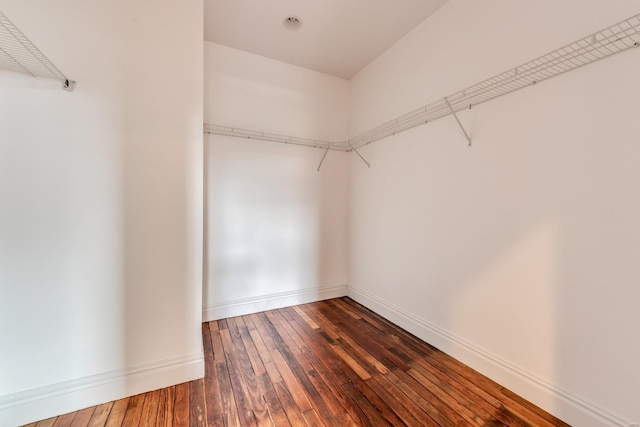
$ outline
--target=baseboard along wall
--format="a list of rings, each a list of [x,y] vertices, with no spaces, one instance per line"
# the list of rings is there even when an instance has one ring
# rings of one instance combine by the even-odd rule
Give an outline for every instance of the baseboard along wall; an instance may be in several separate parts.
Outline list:
[[[347,296],[425,341],[510,389],[549,412],[573,425],[587,425],[595,427],[626,427],[638,425],[601,406],[547,381],[464,339],[456,336],[405,310],[367,291],[343,284],[315,288],[310,288],[230,301],[203,307],[203,322],[329,299]],[[199,354],[86,377],[7,395],[0,397],[0,425],[19,425],[117,399],[121,397],[201,378],[204,371],[204,358]]]
[[[269,310],[325,300],[347,296],[348,290],[348,284],[337,284],[320,287],[308,288],[247,298],[226,301],[206,306],[203,309],[203,321],[209,321],[238,316]]]
[[[572,425],[596,427],[628,427],[639,426],[634,422],[626,420],[618,414],[535,375],[484,349],[460,337],[456,336],[417,316],[407,312],[401,308],[367,291],[349,286],[347,294],[350,298],[467,365],[525,398],[550,413]]]
[[[135,366],[127,369],[116,370],[53,384],[6,395],[0,397],[0,426],[15,426],[25,424],[63,414],[136,394],[202,378],[204,374],[204,354],[196,354],[173,359]]]

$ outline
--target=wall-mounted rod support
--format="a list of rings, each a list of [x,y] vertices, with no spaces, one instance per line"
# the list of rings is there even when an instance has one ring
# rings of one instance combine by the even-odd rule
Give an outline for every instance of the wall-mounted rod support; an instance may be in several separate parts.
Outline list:
[[[0,11],[0,69],[20,73],[27,74],[33,77],[41,77],[54,79],[59,81],[64,89],[72,92],[75,86],[75,82],[67,78],[35,45]]]
[[[320,162],[317,168],[318,173],[319,172],[322,165],[329,150],[329,149],[328,145],[324,152]]]
[[[67,91],[72,92],[74,91],[76,85],[76,81],[67,79],[66,78],[63,84],[63,89]]]
[[[449,101],[446,97],[444,98],[451,112],[461,129],[465,136],[468,141],[468,145],[470,146],[472,145],[472,141],[470,137],[461,122],[452,106]]]
[[[362,161],[366,164],[369,169],[371,167],[370,163],[365,160],[363,156],[356,150],[358,149],[353,148],[350,143],[350,142],[348,143],[354,153],[355,152]]]

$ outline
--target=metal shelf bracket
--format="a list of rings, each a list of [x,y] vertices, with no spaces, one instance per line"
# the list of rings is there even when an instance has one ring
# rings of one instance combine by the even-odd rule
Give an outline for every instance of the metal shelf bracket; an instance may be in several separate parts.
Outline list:
[[[317,168],[317,171],[320,172],[320,169],[326,157],[329,150],[329,146],[328,145],[324,152],[321,159],[319,164]]]
[[[356,148],[353,147],[349,141],[348,140],[348,144],[352,151],[356,153],[358,156],[367,166],[369,168],[371,167],[370,163],[358,152]]]
[[[67,91],[72,92],[74,91],[76,85],[76,81],[67,79],[65,79],[65,81],[63,84],[62,88]]]
[[[447,97],[444,98],[451,112],[458,124],[465,136],[468,141],[468,146],[470,147],[472,146],[472,142],[471,138],[465,129],[463,125],[457,115],[456,111],[454,110]]]
[[[67,78],[31,41],[0,11],[0,69],[29,75],[33,77],[43,77],[57,80],[61,83],[64,90],[73,91],[76,85],[76,82]]]

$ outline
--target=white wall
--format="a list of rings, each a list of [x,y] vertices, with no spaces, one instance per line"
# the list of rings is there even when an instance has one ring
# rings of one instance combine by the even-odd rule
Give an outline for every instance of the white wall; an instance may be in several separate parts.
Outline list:
[[[24,423],[133,394],[200,377],[203,373],[201,342],[202,176],[202,1],[56,1],[0,0],[0,9],[78,85],[74,93],[62,91],[57,83],[0,72],[0,344],[0,426]]]
[[[345,295],[348,276],[348,153],[333,151],[329,152],[319,173],[317,169],[323,150],[267,142],[210,135],[205,138],[206,153],[206,282],[204,296],[204,319],[213,319],[326,298]],[[345,140],[348,132],[348,81],[205,41],[205,122],[317,139]]]
[[[373,164],[368,170],[356,156],[351,158],[350,295],[573,424],[587,426],[640,422],[639,310],[640,290],[640,203],[638,199],[640,106],[637,100],[640,51],[633,50],[466,111],[460,116],[473,138],[473,148],[467,148],[465,139],[452,116],[375,143],[361,151]],[[636,0],[595,1],[450,0],[445,6],[352,79],[351,131],[356,134],[640,12]]]

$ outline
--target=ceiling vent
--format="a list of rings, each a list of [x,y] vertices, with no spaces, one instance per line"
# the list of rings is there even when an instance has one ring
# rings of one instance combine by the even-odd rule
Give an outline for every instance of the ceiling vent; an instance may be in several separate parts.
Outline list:
[[[299,17],[293,16],[287,16],[282,22],[283,27],[287,30],[290,31],[298,31],[302,26],[302,22]]]

